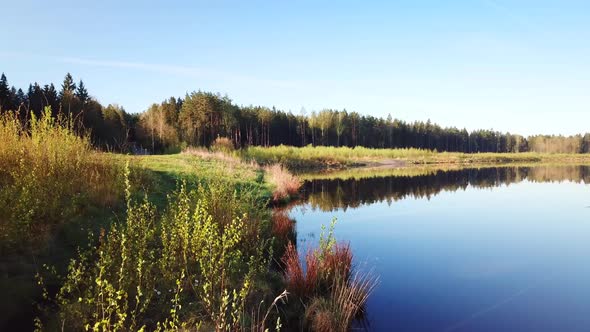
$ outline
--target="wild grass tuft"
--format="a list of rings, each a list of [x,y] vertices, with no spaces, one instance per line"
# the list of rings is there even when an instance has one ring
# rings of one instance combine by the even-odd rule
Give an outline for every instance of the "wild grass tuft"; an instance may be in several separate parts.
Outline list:
[[[240,164],[243,162],[239,158],[234,156],[230,153],[221,149],[211,150],[201,147],[188,147],[182,151],[182,154],[196,156],[202,159],[207,160],[218,160],[226,162],[230,164]]]
[[[315,331],[348,331],[353,321],[364,314],[365,306],[369,296],[374,289],[377,283],[377,278],[370,273],[361,274],[358,271],[349,281],[339,278],[335,279],[331,287],[329,296],[322,296],[314,297],[306,308],[305,313],[305,319],[308,327]]]
[[[284,200],[297,195],[298,192],[301,186],[301,181],[282,166],[278,164],[268,166],[264,166],[265,174],[268,178],[268,182],[274,186],[273,191],[273,200],[276,201]]]
[[[352,266],[353,256],[349,245],[337,243],[333,236],[334,220],[327,235],[324,228],[320,237],[320,243],[317,249],[308,248],[304,256],[305,266],[303,265],[294,245],[290,242],[282,259],[288,291],[298,297],[304,305],[304,326],[313,331],[348,331],[353,321],[363,313],[365,304],[377,281],[372,274],[359,271],[354,272]]]

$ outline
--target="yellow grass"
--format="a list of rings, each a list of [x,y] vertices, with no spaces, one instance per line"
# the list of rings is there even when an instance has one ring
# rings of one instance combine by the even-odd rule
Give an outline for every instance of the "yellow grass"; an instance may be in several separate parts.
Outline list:
[[[297,195],[298,192],[301,186],[301,181],[282,166],[278,164],[274,164],[272,165],[264,167],[265,173],[267,177],[267,181],[274,186],[273,195],[273,200],[277,201],[286,199],[293,196]]]

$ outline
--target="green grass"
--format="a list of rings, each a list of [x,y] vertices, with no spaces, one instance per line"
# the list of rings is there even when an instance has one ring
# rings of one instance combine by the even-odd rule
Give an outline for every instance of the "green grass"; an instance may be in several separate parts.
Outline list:
[[[186,181],[190,183],[204,183],[219,179],[223,180],[239,191],[243,188],[253,189],[259,192],[261,199],[271,199],[274,187],[264,178],[264,170],[252,164],[244,163],[237,159],[227,159],[205,158],[188,154],[156,155],[135,156],[131,155],[105,154],[105,157],[121,163],[129,162],[132,167],[149,175],[152,183],[149,189],[150,197],[160,208],[165,202],[166,194],[170,192],[175,188],[178,181]]]

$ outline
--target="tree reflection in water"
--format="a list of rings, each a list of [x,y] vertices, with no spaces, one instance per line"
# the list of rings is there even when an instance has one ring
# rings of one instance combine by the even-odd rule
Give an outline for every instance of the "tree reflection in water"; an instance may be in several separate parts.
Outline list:
[[[349,176],[343,179],[332,176],[324,179],[316,177],[310,180],[305,181],[302,191],[302,199],[294,204],[308,203],[311,209],[319,209],[323,211],[331,211],[338,209],[356,208],[362,205],[385,201],[391,203],[408,197],[429,199],[443,191],[451,191],[464,190],[469,186],[477,188],[490,188],[524,181],[537,182],[554,182],[571,181],[581,183],[590,183],[590,166],[535,166],[533,167],[507,167],[469,168],[454,170],[431,170],[418,175],[391,175],[387,176],[367,174],[360,176]]]

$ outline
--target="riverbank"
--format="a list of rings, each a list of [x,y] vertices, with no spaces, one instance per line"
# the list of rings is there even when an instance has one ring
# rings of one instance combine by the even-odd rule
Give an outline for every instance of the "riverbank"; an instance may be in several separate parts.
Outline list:
[[[302,147],[277,146],[273,147],[250,147],[239,152],[241,157],[245,160],[253,160],[260,164],[279,163],[296,173],[354,168],[359,167],[372,167],[393,168],[410,166],[443,165],[470,166],[474,165],[523,164],[547,163],[556,164],[590,164],[590,154],[547,154],[530,152],[522,153],[479,153],[471,154],[455,152],[438,152],[429,150],[411,149],[374,149],[359,147],[354,148],[344,147],[325,147],[321,146],[315,147],[310,146]]]
[[[56,323],[51,319],[58,314],[54,311],[47,313],[48,321],[36,308],[35,303],[49,302],[51,307],[57,305],[42,297],[42,288],[35,283],[35,274],[43,276],[51,297],[56,296],[64,285],[62,278],[69,278],[68,263],[72,260],[84,259],[89,249],[98,244],[96,236],[101,233],[108,237],[112,229],[122,227],[129,219],[129,207],[125,202],[149,201],[149,215],[163,215],[180,183],[186,183],[187,188],[195,188],[200,184],[215,184],[231,197],[236,191],[240,193],[245,206],[248,199],[257,203],[248,212],[268,224],[270,217],[267,204],[275,188],[261,168],[245,164],[185,155],[151,156],[132,156],[94,152],[82,141],[66,142],[66,138],[75,141],[75,136],[64,134],[53,141],[41,136],[42,144],[37,145],[23,137],[12,136],[13,149],[8,150],[8,145],[1,151],[3,166],[0,176],[0,225],[2,229],[0,269],[3,276],[0,282],[0,289],[4,295],[0,301],[1,312],[0,330],[27,330],[33,328],[33,317],[40,316],[47,328]],[[261,227],[262,239],[271,239],[270,227]],[[44,265],[55,269],[57,276],[44,270]],[[130,200],[125,197],[125,184],[129,185]],[[27,158],[21,167],[17,161],[23,157]],[[208,201],[221,203],[218,197]],[[127,162],[129,175],[124,175]],[[150,226],[142,231],[150,232]],[[90,264],[97,263],[93,257]]]
[[[0,116],[0,155],[0,272],[1,310],[0,330],[89,330],[171,330],[196,328],[225,330],[243,326],[245,320],[256,330],[266,323],[274,325],[278,316],[273,313],[264,318],[251,316],[255,308],[271,309],[273,300],[285,290],[283,275],[276,263],[288,244],[278,239],[269,203],[287,199],[298,191],[298,182],[281,167],[263,167],[221,154],[206,151],[162,156],[134,156],[104,153],[92,149],[88,136],[78,136],[68,121],[52,118],[48,109],[40,118],[33,118],[28,126],[24,126],[15,115],[8,113]],[[281,237],[293,229],[293,223],[281,221]]]
[[[0,116],[0,141],[8,143],[0,147],[0,246],[0,290],[4,296],[0,301],[0,330],[196,330],[263,331],[269,326],[279,329],[285,323],[292,329],[339,325],[344,331],[360,312],[374,284],[372,277],[359,278],[352,265],[352,252],[348,246],[337,244],[331,233],[320,235],[325,245],[305,253],[308,272],[304,273],[296,246],[295,221],[270,208],[297,195],[301,181],[279,165],[261,165],[241,160],[230,152],[193,149],[174,155],[133,156],[98,152],[93,149],[87,136],[78,136],[66,121],[54,121],[47,110],[39,119],[33,118],[30,127],[25,127],[11,114]],[[312,276],[309,263],[315,268]]]

